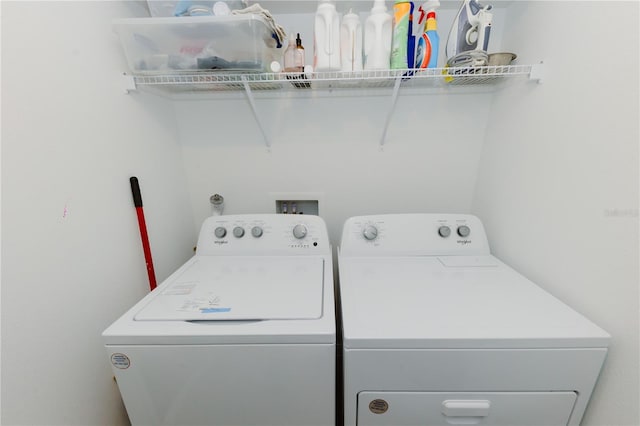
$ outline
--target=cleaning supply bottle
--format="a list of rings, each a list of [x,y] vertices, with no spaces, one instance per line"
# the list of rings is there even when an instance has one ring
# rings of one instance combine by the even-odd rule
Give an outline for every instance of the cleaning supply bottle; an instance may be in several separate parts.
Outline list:
[[[417,40],[416,57],[416,68],[436,68],[439,51],[439,36],[437,32],[437,27],[436,14],[434,10],[427,12],[425,30],[421,37]]]
[[[431,47],[431,51],[430,58],[428,62],[427,68],[436,68],[438,59],[439,51],[439,45],[440,39],[437,30],[437,26],[436,15],[435,11],[430,11],[427,16],[426,29],[425,33],[427,38],[430,42]]]
[[[341,69],[340,56],[340,29],[339,16],[333,3],[329,0],[321,0],[315,16],[314,33],[314,70],[318,72],[333,71],[338,71]]]
[[[350,10],[348,14],[344,15],[342,19],[340,34],[341,48],[341,59],[342,71],[362,71],[363,67],[362,56],[362,29],[359,16]]]
[[[365,22],[364,37],[364,68],[367,70],[385,70],[390,68],[390,62],[391,46],[393,30],[393,21],[391,16],[387,11],[384,0],[375,0],[371,13]]]
[[[405,69],[410,67],[410,63],[413,63],[414,52],[413,47],[409,50],[412,21],[411,16],[412,15],[413,3],[405,0],[396,0],[393,8],[394,12],[393,25],[393,31],[391,57],[391,69]],[[408,59],[411,55],[411,60]]]

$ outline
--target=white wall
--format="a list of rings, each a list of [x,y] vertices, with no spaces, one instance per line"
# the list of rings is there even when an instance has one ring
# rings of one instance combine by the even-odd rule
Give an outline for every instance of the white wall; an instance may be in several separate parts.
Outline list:
[[[189,189],[191,193],[196,224],[210,213],[209,196],[217,192],[225,197],[225,213],[275,212],[275,204],[268,195],[273,192],[319,192],[324,194],[324,202],[320,207],[322,216],[327,222],[334,244],[338,244],[342,224],[349,216],[376,212],[469,211],[482,141],[474,132],[484,133],[488,110],[483,107],[487,95],[475,96],[463,95],[451,98],[437,96],[399,100],[383,152],[378,148],[390,97],[286,99],[272,101],[260,99],[257,104],[267,123],[267,131],[273,138],[272,151],[268,153],[245,99],[231,99],[221,102],[179,103],[176,107]],[[466,128],[456,125],[456,120],[467,120],[476,124]]]
[[[99,334],[149,289],[128,177],[135,175],[140,179],[156,272],[160,281],[191,255],[196,236],[176,136],[175,118],[170,103],[134,95],[125,95],[120,89],[119,73],[127,68],[110,23],[112,18],[132,15],[131,5],[118,2],[2,2],[2,403],[2,424],[116,425],[128,423]]]
[[[224,194],[227,213],[267,212],[273,209],[269,192],[324,192],[322,209],[335,246],[344,220],[351,215],[390,212],[475,212],[485,221],[495,253],[613,334],[612,351],[584,425],[638,424],[638,166],[638,4],[554,2],[510,3],[501,46],[493,44],[492,49],[518,52],[522,64],[547,60],[545,84],[526,83],[510,86],[496,95],[420,92],[400,97],[383,152],[378,145],[389,96],[350,97],[321,93],[307,99],[287,95],[274,100],[261,93],[256,101],[274,145],[268,154],[247,104],[241,96],[225,96],[221,101],[175,102],[143,94],[121,95],[118,74],[127,68],[110,25],[111,18],[132,16],[131,2],[2,2],[2,424],[127,424],[127,420],[100,339],[100,331],[146,292],[147,282],[128,181],[132,174],[140,178],[158,279],[162,279],[190,255],[200,222],[210,213],[209,195]],[[440,35],[444,44],[453,11],[443,12]],[[308,29],[302,36],[308,51],[313,48]],[[619,63],[615,69],[601,65]]]
[[[539,87],[515,87],[500,93],[494,101],[489,122],[472,211],[484,220],[493,251],[526,275],[608,331],[612,336],[610,352],[583,425],[639,425],[638,290],[638,217],[639,71],[638,2],[515,2],[510,9],[503,43],[506,49],[516,51],[526,63],[545,59],[546,79]]]
[[[176,111],[195,223],[199,223],[210,213],[209,196],[217,192],[225,197],[226,213],[276,212],[270,193],[318,192],[325,194],[320,213],[327,223],[333,244],[338,246],[343,222],[352,215],[401,212],[469,212],[492,95],[485,90],[422,90],[414,88],[403,88],[392,117],[383,152],[379,144],[391,99],[392,90],[345,92],[316,92],[308,96],[292,93],[281,96],[255,92],[257,108],[273,145],[268,153],[245,96],[216,95],[214,101],[208,100],[176,102]],[[295,8],[309,10],[307,14],[277,14],[277,19],[288,31],[301,33],[308,63],[313,63],[313,7],[296,2]],[[441,64],[445,59],[444,47],[448,30],[458,8],[448,3],[438,16],[441,36]],[[505,8],[495,10],[496,29],[491,39],[491,50],[500,50]],[[292,2],[264,2],[266,8],[281,12],[293,9]],[[371,2],[349,2],[361,11],[369,10]],[[338,4],[338,12],[343,13],[349,9],[344,1]],[[361,13],[363,23],[368,12]]]

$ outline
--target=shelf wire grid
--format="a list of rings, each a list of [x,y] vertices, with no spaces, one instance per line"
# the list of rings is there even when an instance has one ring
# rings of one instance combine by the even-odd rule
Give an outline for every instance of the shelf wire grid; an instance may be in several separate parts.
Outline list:
[[[532,65],[507,65],[496,66],[414,69],[347,72],[343,71],[331,72],[296,73],[257,73],[201,71],[187,72],[178,72],[170,74],[133,74],[136,86],[151,86],[171,92],[218,91],[241,91],[246,89],[243,83],[247,82],[251,90],[266,91],[270,90],[299,89],[381,88],[394,86],[396,80],[401,79],[402,86],[428,87],[445,87],[451,85],[491,85],[499,83],[507,78],[530,76]]]

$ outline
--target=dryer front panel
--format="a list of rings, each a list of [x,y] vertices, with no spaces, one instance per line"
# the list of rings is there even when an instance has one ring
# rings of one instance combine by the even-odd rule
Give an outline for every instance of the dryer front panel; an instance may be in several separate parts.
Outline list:
[[[358,396],[358,413],[357,422],[358,426],[414,426],[418,425],[439,426],[462,425],[520,426],[554,426],[567,425],[576,400],[576,394],[572,392],[402,392],[361,392]]]

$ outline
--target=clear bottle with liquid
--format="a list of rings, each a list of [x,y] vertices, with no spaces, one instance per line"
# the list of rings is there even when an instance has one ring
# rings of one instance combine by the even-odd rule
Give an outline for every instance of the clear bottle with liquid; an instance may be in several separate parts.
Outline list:
[[[294,34],[290,35],[287,47],[284,54],[284,72],[298,72],[303,73],[305,64],[305,51],[299,33],[297,33],[297,38],[294,39]]]

